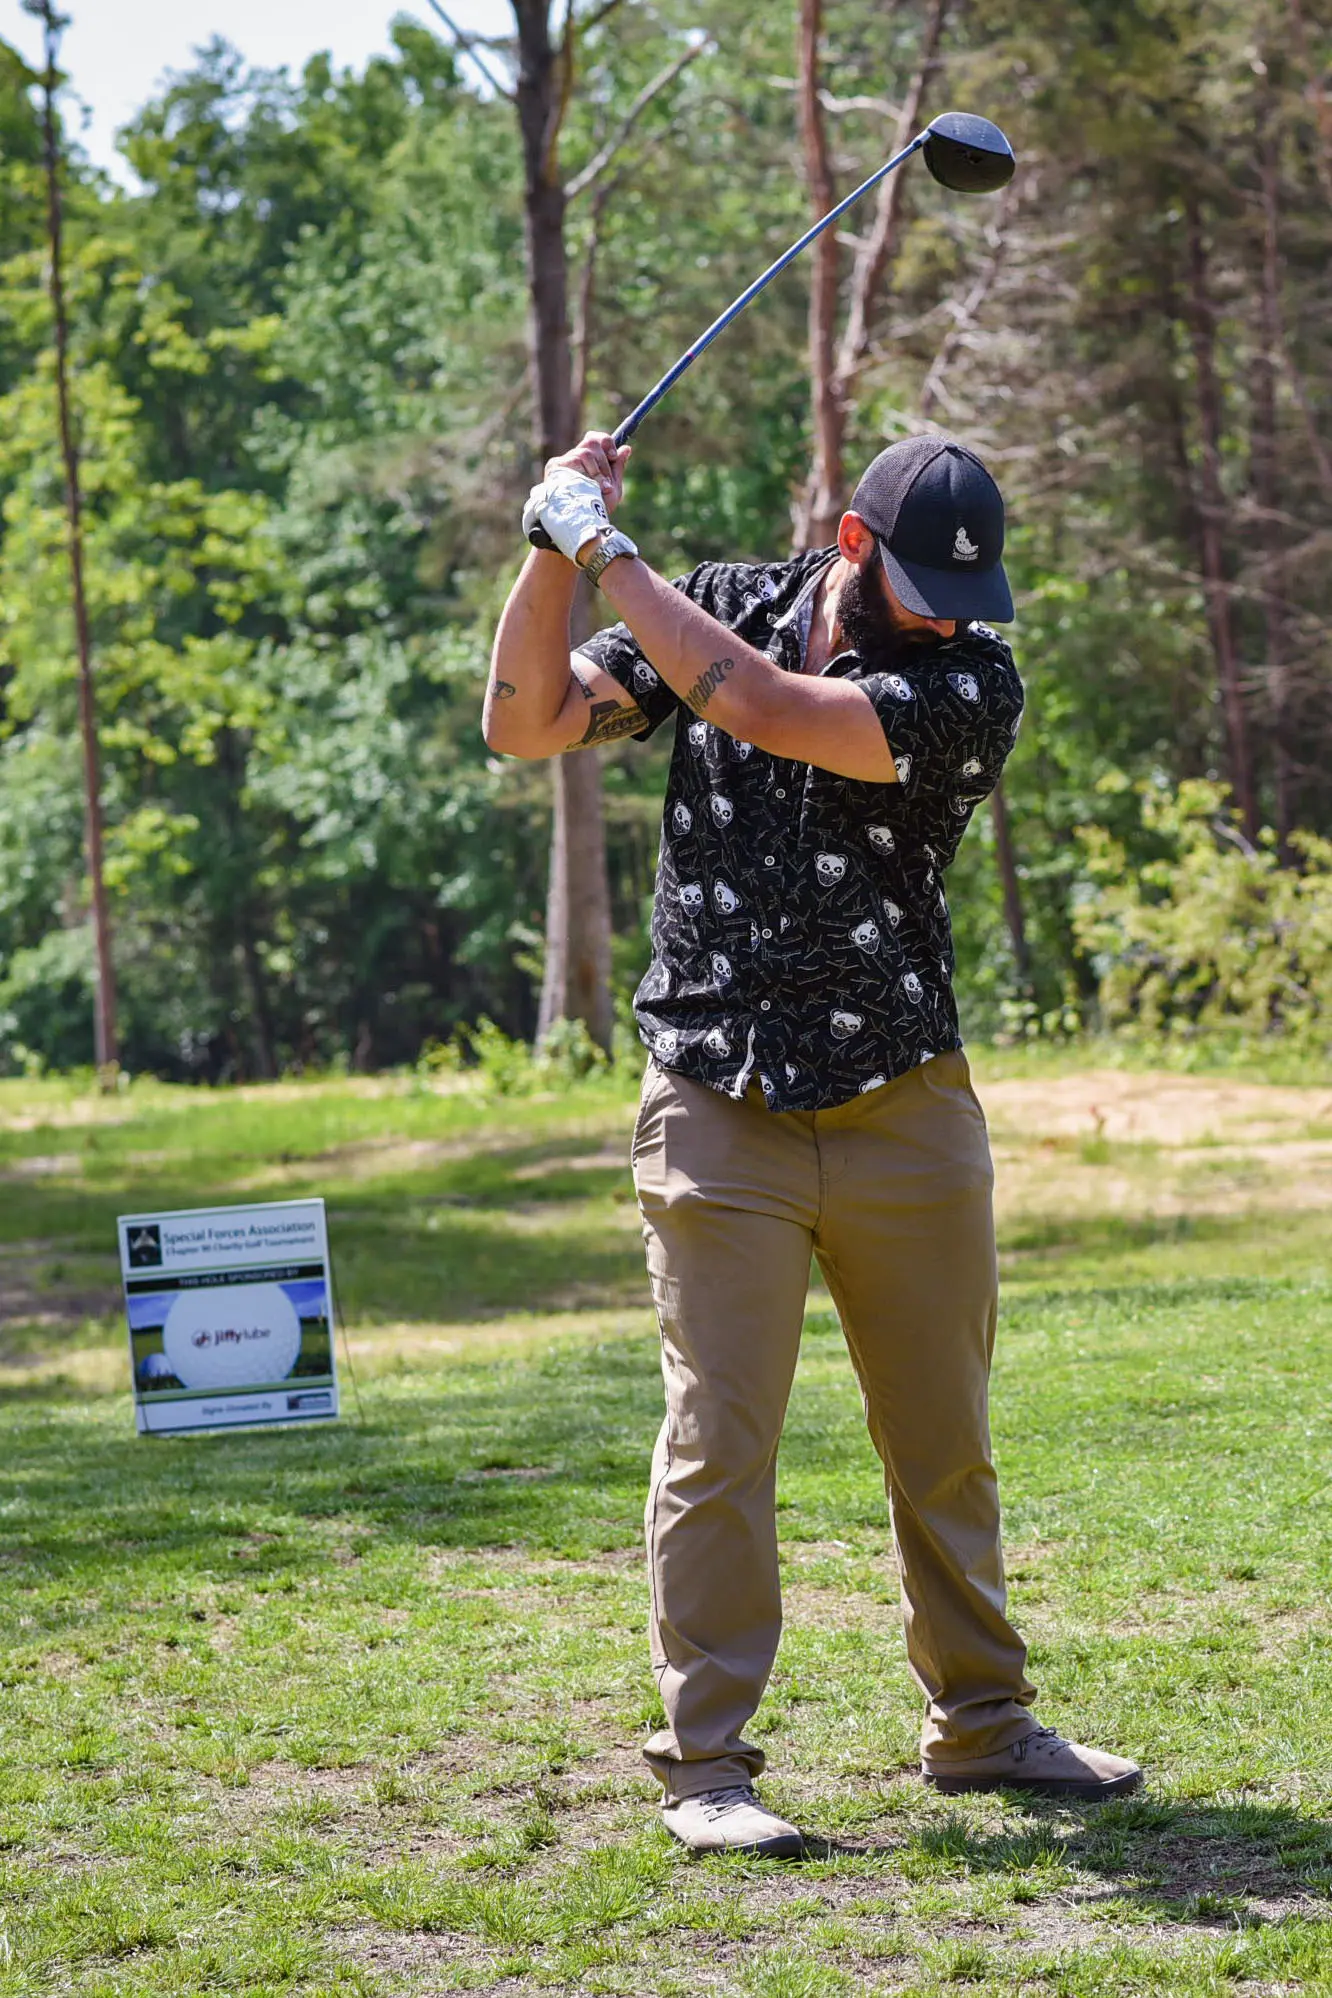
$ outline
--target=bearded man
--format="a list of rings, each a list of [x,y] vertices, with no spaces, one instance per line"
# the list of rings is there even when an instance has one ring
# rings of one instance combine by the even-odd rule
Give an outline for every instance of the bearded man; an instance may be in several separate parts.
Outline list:
[[[483,730],[493,750],[533,759],[677,726],[665,801],[649,968],[635,997],[639,1030],[650,1054],[631,1153],[662,1343],[666,1404],[647,1500],[652,1662],[667,1720],[644,1752],[662,1787],[665,1824],[687,1847],[799,1856],[803,1838],[755,1795],[765,1755],[743,1737],[773,1665],[782,1624],[774,1505],[777,1451],[798,1352],[812,1253],[837,1307],[885,1474],[901,1581],[908,1659],[925,1701],[920,1767],[925,1782],[949,1793],[1010,1787],[1051,1797],[1105,1798],[1141,1784],[1133,1762],[1067,1741],[1034,1719],[1024,1644],[1008,1619],[987,1403],[998,1304],[991,1157],[959,1032],[945,875],[972,814],[996,783],[1016,736],[1024,697],[1010,650],[987,621],[1012,619],[1000,491],[974,453],[938,434],[894,443],[865,470],[832,546],[778,563],[706,563],[672,586],[610,522],[630,453],[595,431],[547,467],[523,518],[553,546],[530,556],[506,604],[495,641]],[[580,566],[620,618],[570,653],[570,617]]]

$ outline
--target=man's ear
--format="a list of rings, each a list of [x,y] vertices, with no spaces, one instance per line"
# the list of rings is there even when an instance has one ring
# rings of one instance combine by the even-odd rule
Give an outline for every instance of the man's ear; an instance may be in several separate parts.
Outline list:
[[[838,548],[842,557],[856,567],[863,567],[873,559],[877,550],[877,542],[872,530],[862,517],[852,511],[846,511],[841,519],[838,532]]]

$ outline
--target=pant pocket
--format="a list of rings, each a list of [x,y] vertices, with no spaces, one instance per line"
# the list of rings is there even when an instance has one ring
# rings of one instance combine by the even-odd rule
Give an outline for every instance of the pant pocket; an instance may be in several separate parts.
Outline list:
[[[660,1110],[662,1074],[656,1063],[650,1059],[644,1075],[631,1143],[630,1158],[631,1167],[637,1168],[641,1160],[659,1145],[661,1136],[661,1117]]]

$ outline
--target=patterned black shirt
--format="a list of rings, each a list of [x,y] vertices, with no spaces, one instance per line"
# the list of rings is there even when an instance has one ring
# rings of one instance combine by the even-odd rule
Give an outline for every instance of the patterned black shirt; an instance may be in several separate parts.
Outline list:
[[[640,740],[674,716],[678,726],[665,803],[652,926],[652,962],[635,995],[640,1034],[658,1064],[739,1098],[757,1075],[770,1109],[811,1111],[849,1101],[961,1042],[952,987],[953,951],[943,877],[975,808],[992,791],[1017,734],[1024,695],[1008,646],[992,630],[974,623],[948,641],[903,648],[902,670],[867,672],[854,652],[843,652],[823,670],[860,684],[879,713],[901,782],[863,783],[768,754],[695,716],[655,672],[625,625],[604,629],[579,648],[629,692],[647,719]],[[781,564],[703,564],[675,587],[786,670],[802,670],[801,617],[836,551],[824,549]]]

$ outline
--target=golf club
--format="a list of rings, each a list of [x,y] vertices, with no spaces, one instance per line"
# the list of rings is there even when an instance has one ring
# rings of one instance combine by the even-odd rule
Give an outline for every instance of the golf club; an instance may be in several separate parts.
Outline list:
[[[621,446],[635,433],[641,422],[712,342],[808,245],[915,152],[923,150],[927,167],[938,183],[958,192],[979,193],[998,191],[1013,177],[1016,162],[1011,146],[999,127],[980,115],[948,111],[933,119],[929,126],[824,215],[743,292],[681,356],[613,432],[615,445]],[[537,548],[554,545],[539,525],[530,532],[529,539]]]

